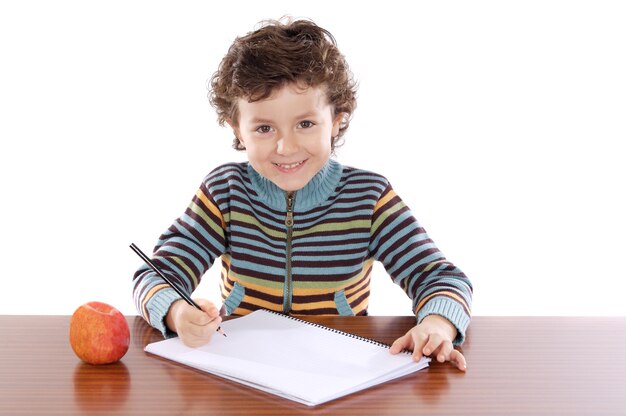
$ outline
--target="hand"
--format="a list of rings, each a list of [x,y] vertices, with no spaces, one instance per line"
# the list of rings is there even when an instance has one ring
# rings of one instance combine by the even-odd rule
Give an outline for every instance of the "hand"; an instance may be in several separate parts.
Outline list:
[[[199,310],[185,301],[181,299],[172,304],[166,316],[166,324],[169,329],[177,333],[179,337],[185,345],[195,348],[208,343],[216,331],[222,321],[217,308],[212,302],[204,299],[199,299],[194,301],[203,309]]]
[[[456,328],[446,319],[438,315],[430,315],[423,319],[421,323],[410,330],[403,336],[394,341],[390,350],[391,354],[396,354],[405,349],[413,349],[413,360],[418,361],[424,356],[436,355],[436,360],[441,363],[449,361],[455,364],[459,370],[466,371],[467,368],[465,358],[461,352],[453,348],[452,342],[457,334]]]

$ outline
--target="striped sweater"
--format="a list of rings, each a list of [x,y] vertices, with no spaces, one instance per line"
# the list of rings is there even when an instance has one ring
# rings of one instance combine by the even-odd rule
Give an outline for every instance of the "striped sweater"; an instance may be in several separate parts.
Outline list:
[[[444,257],[385,178],[377,174],[344,166],[331,159],[303,189],[288,194],[260,175],[247,163],[230,163],[217,168],[206,177],[185,212],[160,236],[152,260],[187,293],[193,292],[203,275],[217,258],[221,257],[221,292],[227,315],[243,315],[260,308],[296,315],[367,315],[371,273],[374,260],[380,261],[394,282],[401,286],[411,299],[418,322],[429,314],[438,314],[448,319],[459,330],[454,344],[462,343],[470,318],[472,287],[466,276]],[[180,297],[145,265],[135,273],[133,290],[136,308],[151,325],[167,334],[164,319],[169,306]]]

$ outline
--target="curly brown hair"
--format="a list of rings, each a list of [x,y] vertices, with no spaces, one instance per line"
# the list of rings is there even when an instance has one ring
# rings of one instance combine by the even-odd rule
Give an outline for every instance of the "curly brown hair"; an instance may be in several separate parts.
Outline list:
[[[332,138],[332,149],[341,144],[339,140],[347,129],[356,106],[356,83],[343,55],[339,51],[336,41],[331,33],[308,20],[283,19],[260,22],[260,28],[242,37],[236,38],[210,80],[209,91],[209,102],[217,110],[219,124],[223,127],[225,122],[238,123],[238,112],[237,99],[244,98],[252,102],[268,98],[276,90],[289,83],[294,83],[304,88],[321,86],[325,88],[328,100],[333,109],[333,117],[340,112],[344,114],[338,135]],[[238,150],[246,149],[236,136],[232,146]]]

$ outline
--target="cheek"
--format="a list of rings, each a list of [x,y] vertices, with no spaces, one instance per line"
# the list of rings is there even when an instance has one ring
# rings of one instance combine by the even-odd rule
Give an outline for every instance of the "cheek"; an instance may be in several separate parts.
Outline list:
[[[324,141],[323,145],[320,149],[320,153],[324,155],[325,156],[330,155],[332,150],[332,139],[328,139]]]
[[[325,135],[324,137],[316,141],[316,152],[322,154],[326,154],[326,153],[330,154],[331,150],[332,139],[329,135]]]
[[[270,155],[272,152],[273,145],[269,142],[259,142],[254,140],[250,140],[245,143],[247,144],[246,148],[246,152],[249,159],[261,159],[266,157]]]

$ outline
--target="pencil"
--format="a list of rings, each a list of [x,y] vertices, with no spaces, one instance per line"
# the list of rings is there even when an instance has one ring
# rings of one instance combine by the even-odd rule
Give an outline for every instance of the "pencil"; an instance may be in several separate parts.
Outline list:
[[[190,305],[200,310],[202,310],[200,306],[191,299],[185,292],[180,289],[163,273],[162,273],[150,259],[133,243],[131,243],[130,247],[141,259],[171,287]],[[224,336],[227,336],[219,326],[216,331],[220,333]]]

